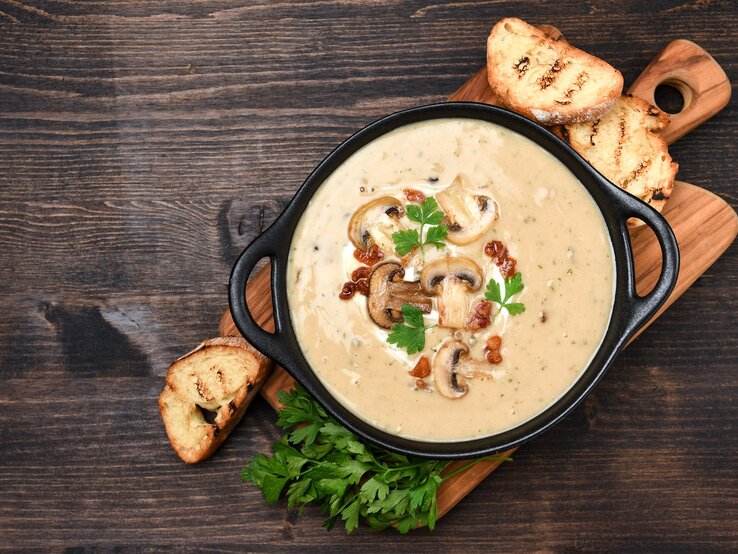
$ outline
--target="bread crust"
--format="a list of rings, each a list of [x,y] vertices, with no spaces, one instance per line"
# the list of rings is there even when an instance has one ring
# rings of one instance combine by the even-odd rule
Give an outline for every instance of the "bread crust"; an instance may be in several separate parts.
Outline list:
[[[166,385],[158,400],[159,409],[170,443],[179,457],[186,463],[197,463],[211,456],[221,445],[244,415],[246,410],[266,379],[271,362],[241,337],[218,337],[203,342],[191,351],[178,359],[169,367],[166,377]],[[205,420],[203,410],[215,413],[212,423]]]
[[[491,89],[506,107],[544,125],[564,124],[587,121],[603,115],[613,107],[622,92],[623,78],[620,72],[602,60],[570,45],[565,41],[552,38],[543,31],[516,18],[506,18],[499,21],[493,28],[487,40],[487,75]],[[515,43],[517,39],[526,41],[525,45]],[[533,83],[531,79],[534,74],[539,76]],[[524,55],[531,48],[531,56]]]

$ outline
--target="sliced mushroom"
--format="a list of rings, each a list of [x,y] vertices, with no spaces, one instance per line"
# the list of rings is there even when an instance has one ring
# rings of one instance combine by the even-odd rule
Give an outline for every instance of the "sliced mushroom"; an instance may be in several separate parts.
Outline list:
[[[393,324],[404,321],[401,310],[403,304],[410,304],[418,308],[424,313],[430,313],[432,306],[432,301],[424,292],[419,281],[408,282],[403,280],[405,272],[401,264],[393,261],[389,261],[376,265],[369,279],[369,292],[367,304],[370,317],[379,326],[385,328],[391,328]]]
[[[348,227],[348,236],[357,249],[367,251],[374,243],[385,252],[394,252],[394,244],[392,240],[392,234],[403,227],[400,220],[405,211],[403,205],[395,197],[385,196],[376,199],[362,206],[353,214]]]
[[[434,261],[426,265],[422,271],[420,283],[427,294],[435,294],[439,296],[438,305],[439,319],[438,326],[448,328],[464,328],[468,318],[469,305],[468,292],[479,290],[483,281],[482,271],[476,263],[466,257],[446,257]]]
[[[457,399],[463,396],[468,392],[467,377],[464,373],[461,366],[469,354],[469,346],[460,340],[453,340],[444,344],[436,353],[433,362],[433,371],[435,386],[436,390],[446,397],[453,399]]]
[[[447,239],[454,244],[462,245],[467,244],[481,237],[492,225],[498,217],[498,204],[489,197],[484,195],[474,194],[468,179],[464,174],[458,174],[450,186],[437,194],[436,198],[446,215],[446,225],[448,229]]]

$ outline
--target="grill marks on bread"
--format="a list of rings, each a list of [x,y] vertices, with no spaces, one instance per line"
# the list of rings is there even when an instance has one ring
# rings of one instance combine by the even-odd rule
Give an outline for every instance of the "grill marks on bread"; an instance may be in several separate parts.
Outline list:
[[[530,59],[528,56],[524,56],[513,66],[518,72],[518,79],[521,79],[525,74],[530,64]]]
[[[591,132],[590,134],[589,141],[591,146],[595,146],[596,144],[594,140],[596,133],[597,135],[600,119],[598,118],[592,122]]]
[[[542,90],[546,89],[554,83],[556,79],[559,74],[564,68],[570,64],[570,62],[563,61],[557,58],[544,75],[539,78],[538,82]]]
[[[508,108],[547,125],[585,121],[601,116],[613,106],[622,90],[623,82],[621,74],[603,61],[572,46],[563,41],[550,38],[542,31],[516,18],[506,18],[495,25],[488,39],[488,80],[493,91]]]
[[[266,377],[271,362],[240,337],[221,337],[204,342],[191,352],[173,363],[170,367],[166,377],[166,385],[159,398],[159,407],[170,442],[181,459],[188,463],[195,463],[212,455],[227,437],[240,419]]]
[[[658,132],[668,124],[668,116],[656,107],[636,98],[621,96],[623,83],[622,75],[603,61],[545,33],[516,18],[505,18],[495,25],[488,39],[487,62],[488,81],[494,93],[506,107],[546,125],[560,124],[554,131],[583,156],[610,181],[647,202],[660,211],[670,195],[678,167],[669,156],[667,145]]]
[[[568,105],[572,103],[574,96],[577,92],[581,90],[584,85],[589,79],[590,77],[587,71],[581,71],[577,76],[572,86],[564,92],[563,99],[559,100],[555,100],[556,103],[562,106]]]
[[[614,161],[617,166],[621,166],[621,158],[623,147],[625,140],[626,136],[626,132],[625,115],[621,114],[618,122],[619,136],[616,147]]]
[[[660,211],[670,195],[678,167],[669,156],[667,144],[659,132],[668,125],[668,115],[640,98],[624,95],[618,101],[614,108],[602,117],[589,122],[567,125],[556,128],[555,132],[585,158],[610,181],[647,202]]]

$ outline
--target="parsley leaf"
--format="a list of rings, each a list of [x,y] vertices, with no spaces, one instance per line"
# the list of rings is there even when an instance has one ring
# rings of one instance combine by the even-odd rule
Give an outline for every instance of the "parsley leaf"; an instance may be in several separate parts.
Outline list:
[[[487,300],[495,302],[499,304],[503,304],[499,283],[491,278],[487,285],[486,290],[484,295]]]
[[[525,308],[524,304],[520,303],[509,303],[504,306],[510,314],[514,316],[524,312]]]
[[[276,454],[272,457],[268,457],[262,454],[254,458],[248,468],[248,476],[261,489],[265,499],[269,503],[273,503],[277,501],[289,477],[289,473],[286,467],[284,457]],[[246,473],[246,469],[243,474],[245,479]]]
[[[507,278],[504,280],[505,288],[504,298],[499,283],[493,279],[488,282],[484,296],[488,300],[495,302],[500,306],[498,313],[504,308],[513,316],[521,314],[525,311],[525,306],[521,303],[509,303],[510,298],[516,294],[520,293],[524,289],[524,285],[522,281],[522,273],[516,272],[512,278]]]
[[[393,233],[392,238],[395,244],[396,251],[398,255],[403,256],[407,254],[419,245],[419,234],[417,230],[413,229],[409,229],[407,230],[403,230]]]
[[[260,489],[268,502],[276,502],[286,489],[287,507],[301,514],[305,504],[318,503],[327,515],[324,526],[329,529],[342,520],[347,533],[352,532],[363,521],[377,531],[394,525],[402,534],[425,524],[433,530],[437,517],[437,491],[442,482],[482,460],[501,459],[497,457],[481,458],[442,476],[449,462],[411,458],[361,443],[356,436],[334,420],[300,387],[279,395],[283,407],[278,414],[278,423],[287,433],[272,447],[274,455],[268,456],[261,454],[252,459],[242,473],[243,481],[250,481]],[[313,432],[296,435],[295,430],[306,422],[318,429],[309,445]]]
[[[420,309],[410,304],[403,304],[402,309],[401,309],[405,322],[417,328],[423,327],[424,323],[423,319],[423,315]]]
[[[401,348],[405,348],[410,355],[421,351],[425,348],[425,331],[436,325],[425,326],[422,313],[420,309],[410,304],[406,303],[402,305],[402,311],[404,322],[394,324],[386,340],[391,344],[395,344]]]
[[[432,244],[438,248],[441,248],[445,245],[442,241],[446,239],[448,232],[448,228],[444,225],[438,225],[429,228],[426,235],[425,244]]]
[[[389,493],[389,486],[378,476],[374,476],[363,484],[360,490],[360,498],[366,502],[372,502],[376,499],[380,500],[380,501],[385,499]]]
[[[443,241],[446,237],[448,232],[447,227],[441,223],[445,215],[438,207],[437,201],[431,195],[421,205],[409,204],[406,209],[406,214],[409,220],[420,224],[420,230],[412,229],[403,230],[393,233],[392,238],[395,244],[397,254],[403,256],[409,253],[415,248],[419,248],[423,253],[425,245],[431,244],[441,249],[444,245]],[[429,226],[424,236],[425,225]]]
[[[516,272],[511,279],[505,279],[506,293],[505,301],[513,295],[520,293],[524,288],[522,280],[522,273]]]
[[[358,528],[358,523],[361,505],[359,500],[357,498],[341,511],[341,516],[345,523],[346,532],[351,533],[354,529]]]
[[[423,223],[423,214],[422,210],[420,206],[415,204],[409,204],[406,208],[406,213],[409,220],[419,223]]]

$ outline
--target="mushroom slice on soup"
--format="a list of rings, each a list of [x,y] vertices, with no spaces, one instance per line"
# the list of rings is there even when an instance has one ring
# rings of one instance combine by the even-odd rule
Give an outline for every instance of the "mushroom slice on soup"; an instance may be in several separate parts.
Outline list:
[[[488,196],[475,193],[472,189],[471,184],[465,175],[460,173],[456,176],[451,185],[437,194],[436,198],[446,215],[445,222],[448,229],[448,241],[458,245],[468,244],[477,239],[492,226],[498,216],[498,204]]]
[[[405,212],[402,202],[391,196],[383,196],[361,206],[353,215],[349,223],[348,230],[349,238],[356,248],[365,252],[375,243],[383,252],[395,252],[395,246],[391,235],[404,227],[401,219]]]
[[[401,312],[403,304],[409,304],[421,310],[422,313],[429,313],[432,308],[432,301],[424,292],[419,281],[408,282],[403,280],[405,271],[401,264],[390,260],[376,266],[369,278],[369,291],[367,305],[370,317],[378,325],[383,328],[391,328],[394,324],[403,322],[403,316]]]
[[[434,356],[433,365],[433,375],[436,390],[445,397],[453,399],[457,399],[463,397],[468,391],[467,376],[462,369],[463,362],[469,357],[469,348],[467,344],[458,340],[453,340],[444,343]]]
[[[439,316],[438,324],[440,327],[461,329],[465,327],[469,313],[469,292],[478,291],[483,281],[482,271],[476,263],[466,257],[447,257],[438,259],[426,265],[422,270],[420,283],[427,294],[438,296],[438,303],[437,307]]]

